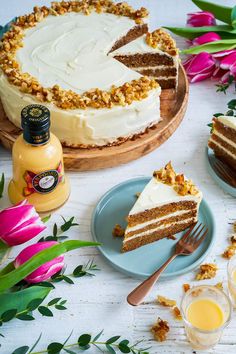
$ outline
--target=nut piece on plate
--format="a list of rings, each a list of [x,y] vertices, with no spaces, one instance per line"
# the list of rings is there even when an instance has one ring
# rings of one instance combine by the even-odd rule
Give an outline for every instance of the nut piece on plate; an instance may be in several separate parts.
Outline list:
[[[196,279],[197,280],[201,280],[214,278],[216,275],[216,271],[217,273],[218,267],[217,268],[216,264],[210,263],[208,264],[203,264],[200,266],[200,270],[198,274],[197,272]]]
[[[184,292],[187,292],[190,288],[190,284],[186,283],[184,285],[183,283],[183,288]]]
[[[223,283],[221,282],[217,282],[219,283],[215,284],[215,287],[219,289],[219,290],[223,290]]]
[[[169,326],[167,321],[163,320],[159,317],[158,316],[157,322],[152,326],[151,331],[153,333],[154,337],[155,340],[161,342],[166,340],[167,334],[169,331]]]
[[[122,225],[116,224],[112,232],[113,236],[116,237],[123,237],[125,232],[125,230],[120,226]]]
[[[169,299],[165,297],[158,295],[157,298],[157,303],[158,303],[163,306],[168,307],[172,307],[176,305],[176,301],[174,300]]]
[[[174,316],[174,318],[180,321],[182,320],[182,317],[179,309],[176,305],[172,310],[172,312]]]

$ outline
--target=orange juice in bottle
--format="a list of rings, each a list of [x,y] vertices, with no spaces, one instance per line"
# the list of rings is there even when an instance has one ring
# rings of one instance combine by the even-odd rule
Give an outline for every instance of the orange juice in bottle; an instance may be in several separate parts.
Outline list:
[[[19,202],[24,199],[28,200],[30,204],[34,205],[38,212],[46,212],[60,207],[68,198],[70,193],[70,189],[68,179],[64,173],[63,154],[61,144],[59,140],[54,134],[50,133],[50,111],[44,106],[38,104],[26,106],[21,113],[21,118],[23,133],[18,137],[13,146],[12,154],[13,164],[13,177],[9,183],[8,192],[10,200],[14,204]]]

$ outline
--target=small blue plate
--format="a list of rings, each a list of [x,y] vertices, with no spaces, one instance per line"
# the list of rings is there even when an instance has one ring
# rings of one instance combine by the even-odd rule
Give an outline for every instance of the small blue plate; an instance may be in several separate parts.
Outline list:
[[[235,188],[231,186],[222,179],[221,178],[215,171],[213,167],[214,166],[214,162],[216,159],[213,150],[208,147],[206,149],[206,156],[208,171],[211,176],[215,181],[224,191],[228,193],[234,197],[236,197],[236,188]]]
[[[121,253],[122,242],[122,238],[112,236],[112,231],[116,223],[125,228],[126,224],[125,219],[136,200],[136,193],[142,191],[151,178],[146,177],[142,177],[126,181],[114,187],[105,194],[98,203],[93,213],[91,224],[91,231],[94,240],[102,244],[99,248],[102,254],[113,267],[122,272],[128,275],[139,278],[146,278],[164,263],[173,252],[175,243],[181,237],[182,233],[177,234],[177,240],[175,241],[166,238],[144,246],[129,252]],[[199,221],[205,224],[209,228],[208,236],[195,252],[189,256],[178,256],[168,267],[163,273],[161,279],[169,279],[190,271],[197,267],[201,263],[208,253],[212,246],[215,236],[215,224],[213,214],[204,199],[201,203],[199,213]]]

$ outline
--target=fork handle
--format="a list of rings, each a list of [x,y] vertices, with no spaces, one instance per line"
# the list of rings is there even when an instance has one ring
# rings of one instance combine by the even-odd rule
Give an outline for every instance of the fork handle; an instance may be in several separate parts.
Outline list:
[[[137,306],[141,304],[147,294],[149,293],[161,274],[171,262],[174,258],[175,259],[178,254],[175,253],[157,270],[150,276],[134,289],[127,297],[127,301],[130,305],[135,306]]]

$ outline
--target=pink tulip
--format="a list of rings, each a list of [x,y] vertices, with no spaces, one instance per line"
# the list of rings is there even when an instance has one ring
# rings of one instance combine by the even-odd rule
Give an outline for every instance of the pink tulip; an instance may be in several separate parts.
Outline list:
[[[25,200],[18,204],[0,211],[0,239],[4,242],[10,246],[18,245],[26,242],[31,239],[37,235],[46,228],[46,227],[35,210],[36,209]]]
[[[230,50],[226,50],[214,53],[211,55],[215,58],[220,58],[230,54],[236,52],[236,50],[234,49],[228,49]]]
[[[235,64],[236,62],[236,51],[233,52],[224,57],[220,62],[220,68],[224,69],[225,70],[229,70],[231,66]]]
[[[211,42],[221,40],[221,38],[217,33],[213,32],[209,32],[207,33],[206,33],[194,39],[192,42],[193,45],[200,45]]]
[[[196,55],[191,56],[188,60],[183,63],[184,66],[191,83],[192,83],[204,80],[212,76],[213,73],[215,68],[215,63],[212,57],[209,53],[203,52]]]
[[[36,283],[48,280],[50,278],[64,267],[64,255],[60,255],[54,259],[44,264],[28,275],[25,279],[28,283]],[[14,262],[15,268],[17,268],[23,264],[31,258],[36,254],[45,249],[53,246],[58,243],[54,241],[50,241],[46,242],[40,242],[29,246],[19,253]]]
[[[208,26],[212,26],[216,25],[216,20],[213,14],[209,12],[205,11],[199,11],[201,12],[189,13],[187,16],[187,25],[191,27],[199,27]]]
[[[230,69],[230,73],[233,77],[234,75],[235,82],[236,80],[236,61],[233,65],[231,65]]]

